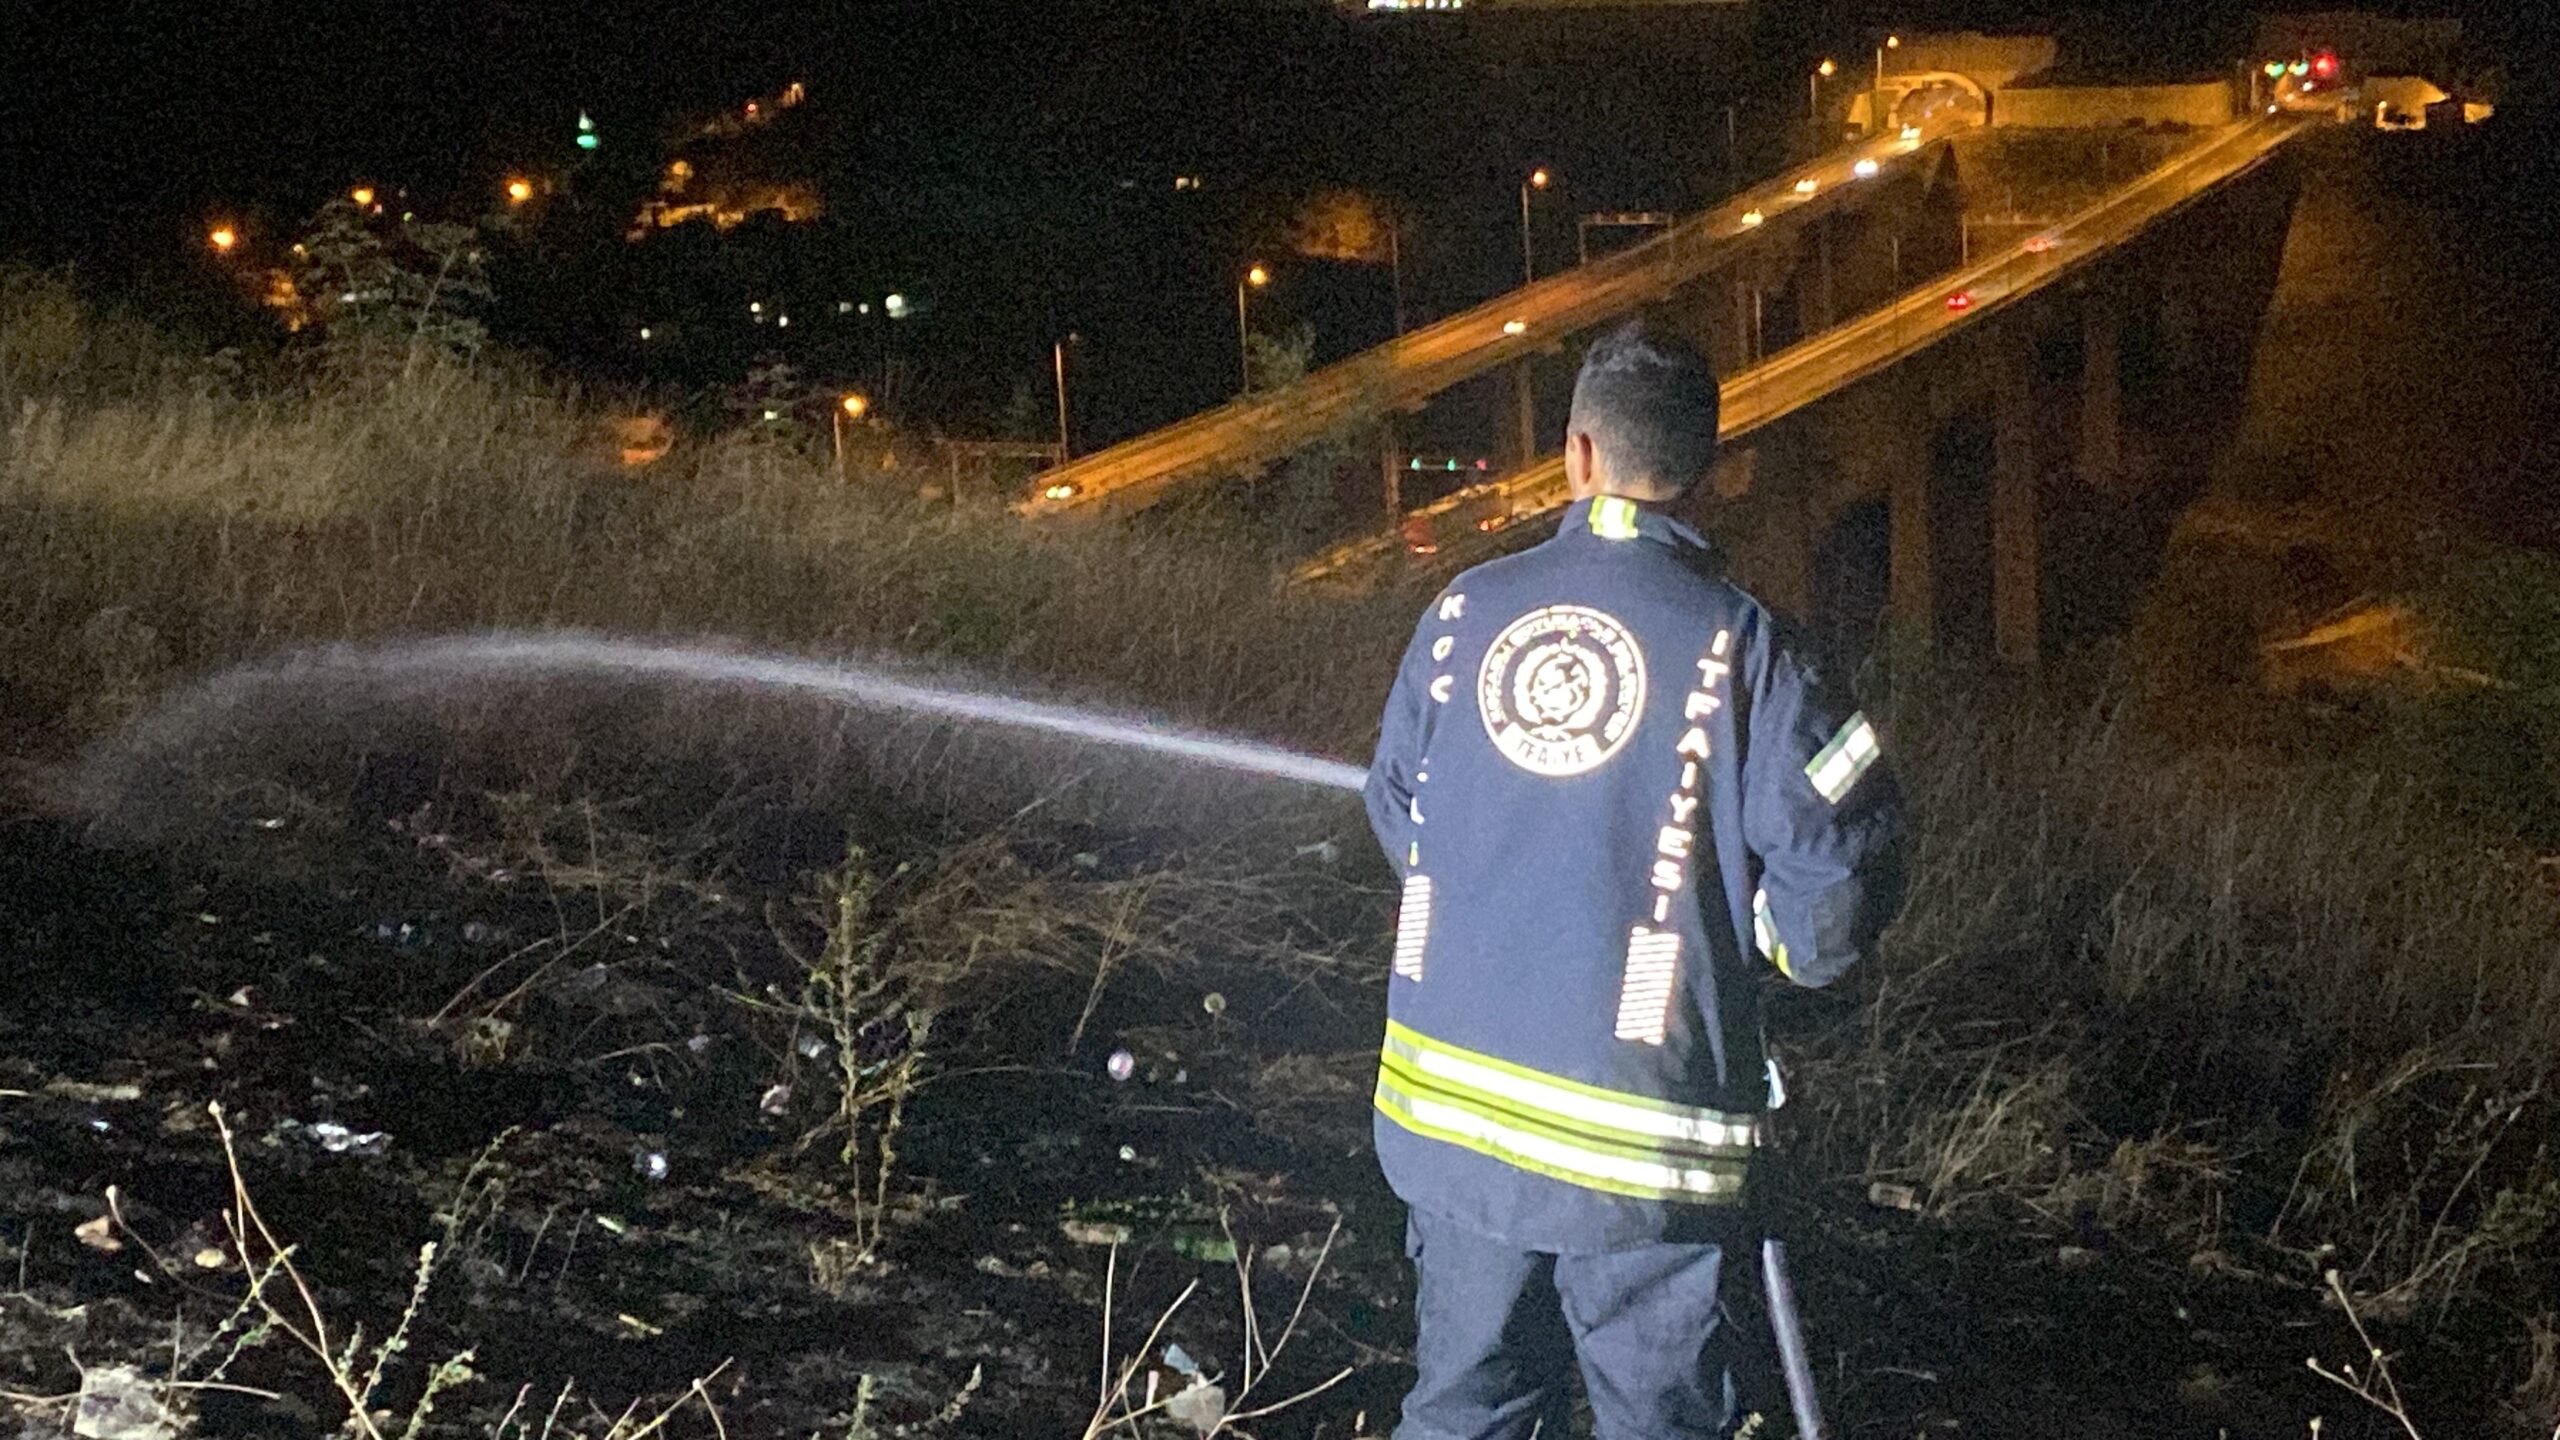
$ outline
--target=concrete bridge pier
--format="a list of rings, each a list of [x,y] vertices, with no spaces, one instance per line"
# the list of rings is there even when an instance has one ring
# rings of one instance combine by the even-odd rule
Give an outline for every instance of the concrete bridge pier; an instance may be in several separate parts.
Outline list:
[[[1993,449],[1991,497],[1993,630],[1995,652],[2003,662],[2032,666],[2040,656],[2042,610],[2041,509],[2034,439],[2035,416],[2030,385],[2032,356],[2029,336],[2005,335],[1995,348],[1989,368]]]
[[[2083,486],[2109,493],[2118,487],[2123,474],[2122,395],[2120,366],[2123,318],[2116,295],[2107,287],[2092,287],[2083,294],[2080,390],[2076,471]]]

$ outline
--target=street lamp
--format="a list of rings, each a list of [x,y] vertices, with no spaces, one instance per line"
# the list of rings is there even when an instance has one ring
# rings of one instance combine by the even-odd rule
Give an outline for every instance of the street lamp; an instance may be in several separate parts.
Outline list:
[[[210,230],[207,237],[208,243],[219,254],[228,255],[238,243],[239,235],[235,228],[227,224],[219,224]]]
[[[1251,382],[1249,336],[1247,325],[1247,292],[1249,288],[1261,288],[1269,283],[1270,273],[1263,264],[1257,262],[1250,265],[1239,280],[1236,293],[1239,336],[1240,368],[1244,390],[1249,391]]]
[[[1549,171],[1542,166],[1532,170],[1524,180],[1519,191],[1524,270],[1524,285],[1534,282],[1534,259],[1530,221],[1530,191],[1548,189],[1552,178]]]
[[[867,412],[870,404],[867,397],[858,392],[846,392],[840,399],[832,414],[832,435],[840,479],[850,481],[850,463],[847,446],[847,429],[850,424],[860,420]]]
[[[1072,333],[1053,343],[1053,365],[1058,431],[1058,461],[1063,465],[1070,457],[1069,407],[1066,376],[1065,357],[1067,347],[1080,341],[1080,334]]]
[[[1834,59],[1824,58],[1809,76],[1809,116],[1818,123],[1820,115],[1820,82],[1836,74],[1838,68]]]
[[[1871,122],[1870,133],[1880,132],[1884,128],[1883,96],[1885,50],[1901,48],[1899,35],[1888,34],[1875,51],[1875,84],[1871,104]]]
[[[510,206],[520,206],[530,201],[534,194],[535,187],[530,179],[522,177],[514,177],[507,181],[504,190],[505,196]]]
[[[349,191],[349,198],[358,208],[369,207],[375,203],[376,195],[374,188],[368,185],[358,185]]]

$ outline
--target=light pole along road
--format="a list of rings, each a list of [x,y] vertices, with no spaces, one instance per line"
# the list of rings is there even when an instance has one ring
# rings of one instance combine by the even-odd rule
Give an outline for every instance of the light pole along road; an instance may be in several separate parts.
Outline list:
[[[1014,507],[1028,516],[1062,515],[1093,507],[1141,507],[1182,481],[1225,474],[1289,454],[1345,424],[1418,404],[1445,389],[1670,294],[1719,265],[1764,215],[1827,209],[1860,182],[1859,161],[1874,160],[1870,175],[1905,163],[1933,142],[1970,126],[1969,120],[1949,119],[1915,131],[1889,133],[1847,145],[1741,193],[1635,246],[1547,277],[1312,373],[1296,383],[1259,392],[1054,468],[1034,481],[1034,497]]]
[[[2071,273],[2216,187],[2258,167],[2283,144],[2314,125],[2294,117],[2262,117],[2227,128],[2038,235],[1905,293],[1894,301],[1808,339],[1727,378],[1722,387],[1720,432],[1727,443],[1898,362]],[[1422,522],[1433,538],[1430,555],[1435,566],[1449,566],[1495,544],[1488,532],[1561,505],[1566,495],[1561,455],[1551,455],[1516,473],[1444,498],[1403,518]],[[1408,543],[1401,530],[1354,540],[1315,557],[1294,573],[1299,582],[1347,579],[1372,573],[1408,554]]]

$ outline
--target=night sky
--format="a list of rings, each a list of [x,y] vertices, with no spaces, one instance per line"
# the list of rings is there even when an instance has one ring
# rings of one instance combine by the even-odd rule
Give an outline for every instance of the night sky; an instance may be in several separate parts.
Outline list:
[[[1534,219],[1550,264],[1571,252],[1576,212],[1695,207],[1731,187],[1722,110],[1736,106],[1741,171],[1769,167],[1799,140],[1807,55],[1863,56],[1872,22],[1839,6],[1785,5],[1435,20],[1350,18],[1311,2],[737,4],[458,0],[436,4],[55,5],[16,32],[0,112],[10,182],[0,189],[0,257],[71,266],[91,289],[226,338],[223,296],[202,239],[217,216],[280,244],[322,199],[360,181],[398,190],[425,217],[484,214],[508,173],[562,178],[563,194],[502,262],[493,331],[597,377],[697,388],[730,380],[773,334],[742,328],[744,299],[769,294],[811,316],[832,296],[912,295],[921,311],[907,326],[830,330],[803,318],[794,356],[810,371],[866,376],[894,357],[904,404],[928,422],[984,434],[1033,391],[1045,402],[1050,340],[1079,331],[1080,425],[1099,440],[1226,398],[1234,364],[1233,276],[1249,258],[1275,264],[1258,328],[1311,324],[1321,360],[1385,338],[1392,306],[1385,268],[1291,256],[1289,220],[1314,191],[1341,185],[1377,196],[1406,216],[1408,309],[1420,320],[1474,303],[1517,277],[1517,179],[1532,164],[1552,166],[1562,182]],[[796,79],[811,92],[776,162],[815,176],[829,203],[823,223],[620,241],[620,230],[671,154],[670,130],[683,115],[727,109]],[[2164,56],[2214,53],[2244,31],[2240,10],[2157,3],[2062,22],[2088,36],[2137,36]],[[2016,23],[2025,7],[1948,2],[1874,16],[1897,26]],[[689,310],[683,344],[644,354],[629,342],[632,326]],[[580,109],[594,115],[607,145],[583,160],[570,144]]]

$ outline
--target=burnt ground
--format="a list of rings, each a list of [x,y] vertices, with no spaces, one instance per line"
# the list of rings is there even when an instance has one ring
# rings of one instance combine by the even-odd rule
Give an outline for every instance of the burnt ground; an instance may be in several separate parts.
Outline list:
[[[1386,902],[1348,858],[1286,853],[1247,912],[1292,935],[1289,953],[1182,938],[1106,974],[1050,963],[980,971],[942,997],[896,1137],[885,1213],[866,1194],[879,1108],[852,1167],[840,1159],[838,1038],[871,1082],[898,1076],[911,1030],[816,1025],[796,989],[822,938],[791,907],[844,850],[843,825],[764,825],[752,863],[705,846],[643,865],[598,836],[594,809],[389,812],[359,795],[349,802],[241,804],[212,844],[119,850],[64,820],[22,812],[0,830],[0,1371],[29,1434],[59,1433],[85,1365],[248,1387],[173,1391],[200,1434],[291,1437],[332,1432],[346,1414],[317,1361],[278,1333],[237,1348],[244,1275],[224,1230],[233,1185],[210,1106],[219,1103],[257,1211],[294,1253],[339,1346],[361,1325],[359,1365],[405,1309],[423,1241],[444,1240],[416,1319],[371,1401],[400,1435],[428,1373],[466,1347],[474,1377],[443,1390],[419,1434],[633,1433],[704,1377],[724,1434],[1078,1435],[1095,1405],[1108,1294],[1114,1358],[1180,1349],[1234,1388],[1245,1354],[1231,1238],[1245,1246],[1266,1344],[1308,1285],[1306,1312],[1251,1402],[1279,1399],[1348,1369],[1334,1388],[1248,1427],[1260,1435],[1384,1435],[1411,1372],[1401,1209],[1377,1177],[1365,1143]],[[2303,1369],[2304,1355],[2351,1356],[2347,1330],[2307,1282],[2018,1218],[1944,1225],[1871,1204],[1857,1177],[1803,1177],[1783,1211],[1839,1435],[2213,1436],[2392,1433]],[[1055,957],[1090,932],[1007,929],[1024,906],[1085,913],[1085,897],[1206,896],[1233,883],[1214,863],[1095,835],[1017,835],[977,856],[963,903],[924,896],[887,846],[872,850],[883,945],[922,945],[927,924]],[[2455,1342],[2415,1336],[2401,1365],[2419,1380],[2460,1360]],[[698,1401],[666,1418],[667,1433],[715,1433]],[[1191,1281],[1201,1288],[1144,1347],[1153,1320]],[[1755,1362],[1747,1393],[1776,1412],[1783,1400]],[[1183,1376],[1154,1362],[1133,1383],[1177,1387]],[[1125,1047],[1135,1073],[1115,1082],[1106,1057]],[[1145,1433],[1197,1433],[1160,1416]]]

